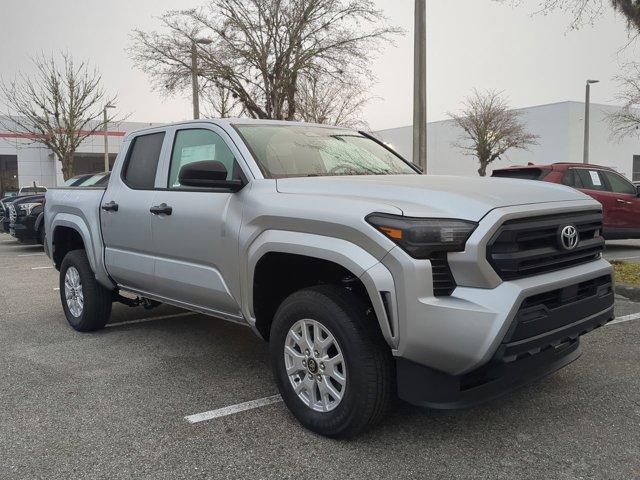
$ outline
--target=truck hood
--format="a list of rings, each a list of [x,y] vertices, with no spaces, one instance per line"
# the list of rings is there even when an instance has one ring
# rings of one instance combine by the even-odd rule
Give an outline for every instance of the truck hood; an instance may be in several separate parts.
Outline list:
[[[405,216],[420,217],[432,216],[458,218],[477,221],[494,208],[540,203],[584,200],[591,198],[575,189],[561,185],[539,181],[496,178],[482,178],[430,175],[386,175],[384,176],[341,176],[285,178],[277,180],[277,190],[282,193],[337,197],[345,201],[351,199],[366,200],[374,203],[390,205],[400,209]]]

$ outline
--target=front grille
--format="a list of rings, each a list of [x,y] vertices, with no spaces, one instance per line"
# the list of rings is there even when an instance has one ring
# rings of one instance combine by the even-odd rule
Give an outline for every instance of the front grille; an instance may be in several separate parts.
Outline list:
[[[530,276],[570,267],[599,258],[604,246],[604,240],[601,235],[602,227],[602,213],[598,211],[588,211],[510,220],[503,224],[489,242],[487,249],[487,259],[502,279],[508,280]],[[567,225],[574,225],[578,232],[578,244],[573,250],[562,249],[558,231]]]
[[[432,255],[430,258],[432,268],[433,286],[433,292],[435,296],[447,296],[452,294],[456,287],[456,284],[448,264],[446,252],[440,252]]]

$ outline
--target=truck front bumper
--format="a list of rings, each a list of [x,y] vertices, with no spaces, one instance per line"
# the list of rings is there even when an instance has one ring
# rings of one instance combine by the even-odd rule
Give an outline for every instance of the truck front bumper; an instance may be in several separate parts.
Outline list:
[[[398,393],[402,399],[416,405],[441,409],[464,408],[493,399],[550,374],[564,367],[580,356],[580,336],[614,319],[612,285],[610,280],[602,282],[593,296],[550,310],[545,307],[527,307],[525,301],[514,323],[492,358],[488,363],[470,372],[458,375],[451,375],[402,358],[397,358],[397,371]],[[557,321],[564,325],[529,337],[521,338],[528,331],[535,330],[534,323],[549,325]],[[585,312],[595,310],[600,312],[580,318]]]
[[[604,259],[568,269],[525,279],[503,283],[495,289],[457,288],[451,297],[419,299],[416,307],[424,312],[404,326],[408,333],[400,343],[401,350],[396,350],[399,396],[410,403],[437,408],[460,408],[488,400],[556,371],[580,356],[578,337],[613,320],[614,293],[611,267]]]
[[[10,234],[22,242],[37,242],[37,233],[35,226],[36,216],[28,215],[26,216],[18,217],[15,221],[10,223],[9,230]]]

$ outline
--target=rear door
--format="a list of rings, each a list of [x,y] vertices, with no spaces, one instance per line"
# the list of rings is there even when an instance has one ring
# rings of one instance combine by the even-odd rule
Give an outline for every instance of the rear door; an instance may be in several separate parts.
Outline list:
[[[165,141],[165,131],[158,131],[134,137],[129,144],[125,159],[112,173],[112,178],[104,195],[101,207],[101,224],[105,249],[105,264],[108,272],[119,285],[151,293],[155,291],[153,245],[150,208],[153,205],[157,172]]]
[[[187,187],[181,185],[178,174],[181,167],[189,163],[206,160],[215,160],[224,164],[228,173],[227,179],[247,179],[236,158],[240,155],[224,131],[217,126],[207,123],[174,130],[169,163],[164,166],[163,185],[156,193],[154,203],[157,207],[166,206],[165,213],[153,214],[151,220],[156,260],[155,271],[158,294],[165,298],[219,313],[226,317],[241,318],[239,303],[239,266],[238,235],[241,223],[242,191],[233,193],[228,190]]]

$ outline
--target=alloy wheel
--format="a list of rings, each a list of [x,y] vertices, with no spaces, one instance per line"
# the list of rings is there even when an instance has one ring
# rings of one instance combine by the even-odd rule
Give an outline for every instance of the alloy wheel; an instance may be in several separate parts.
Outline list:
[[[287,334],[284,349],[284,358],[287,375],[292,386],[299,399],[310,408],[319,412],[327,412],[336,408],[344,397],[347,384],[347,376],[346,365],[340,345],[332,332],[321,323],[312,319],[302,319],[293,324]]]

